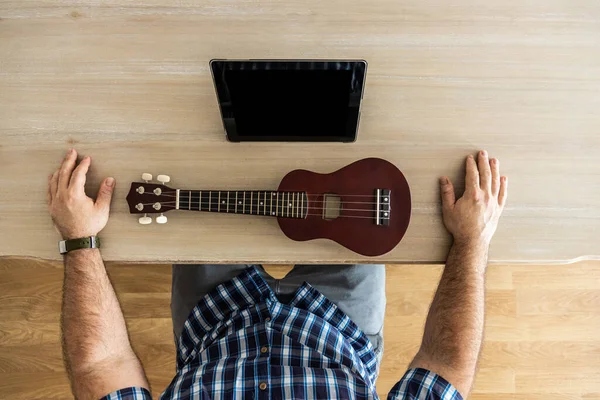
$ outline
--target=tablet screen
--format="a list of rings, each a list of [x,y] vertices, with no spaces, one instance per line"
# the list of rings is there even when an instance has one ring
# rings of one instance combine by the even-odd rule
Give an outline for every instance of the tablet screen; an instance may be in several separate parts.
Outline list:
[[[230,141],[333,141],[350,142],[355,140],[357,132],[366,65],[365,61],[223,61],[213,60],[211,64],[224,125]]]

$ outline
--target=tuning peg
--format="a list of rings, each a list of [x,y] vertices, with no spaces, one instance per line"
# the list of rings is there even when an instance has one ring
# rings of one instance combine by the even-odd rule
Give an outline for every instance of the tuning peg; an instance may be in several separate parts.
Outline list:
[[[151,181],[153,177],[152,174],[148,173],[143,173],[142,176],[142,181],[143,179],[146,183],[147,182]]]
[[[152,218],[147,216],[145,213],[144,216],[139,218],[139,223],[144,225],[153,223],[152,222]]]
[[[156,222],[159,224],[163,224],[167,223],[167,217],[162,214],[160,216],[156,217]]]
[[[157,180],[163,184],[170,182],[170,176],[166,175],[158,175],[157,178]]]

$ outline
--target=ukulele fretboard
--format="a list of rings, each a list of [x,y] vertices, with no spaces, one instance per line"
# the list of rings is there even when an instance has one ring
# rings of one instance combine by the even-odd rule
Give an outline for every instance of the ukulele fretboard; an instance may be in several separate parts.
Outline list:
[[[257,215],[293,218],[306,218],[308,211],[308,200],[306,192],[255,191],[225,191],[203,190],[185,190],[181,189],[177,191],[178,196],[177,209],[182,210],[214,212]]]

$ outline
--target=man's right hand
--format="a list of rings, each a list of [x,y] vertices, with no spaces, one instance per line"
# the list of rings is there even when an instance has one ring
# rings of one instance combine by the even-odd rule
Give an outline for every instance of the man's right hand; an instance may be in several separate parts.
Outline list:
[[[103,181],[95,201],[87,196],[84,189],[87,173],[91,163],[91,157],[85,157],[77,166],[77,152],[72,149],[67,152],[60,168],[49,177],[47,198],[49,212],[57,229],[64,239],[73,239],[97,235],[105,226],[108,220],[111,199],[115,184],[114,178],[108,178]]]
[[[441,177],[440,180],[444,223],[448,231],[453,235],[455,243],[473,246],[488,246],[496,230],[498,221],[506,203],[508,182],[506,176],[500,176],[499,169],[499,162],[496,158],[488,159],[487,151],[479,151],[477,163],[472,155],[468,156],[466,162],[466,170],[465,191],[462,197],[456,200],[453,186],[448,177]]]

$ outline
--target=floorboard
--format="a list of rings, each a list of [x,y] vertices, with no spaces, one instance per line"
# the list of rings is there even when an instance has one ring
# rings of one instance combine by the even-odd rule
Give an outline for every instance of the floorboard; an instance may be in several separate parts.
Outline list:
[[[488,282],[486,338],[472,400],[600,400],[600,341],[597,334],[600,330],[600,262],[584,262],[571,265],[494,265],[489,267]],[[72,399],[61,357],[59,323],[63,270],[60,264],[34,260],[4,259],[0,261],[0,393],[2,398],[18,399]],[[174,350],[169,309],[171,282],[169,265],[129,265],[109,264],[107,268],[120,298],[134,347],[144,364],[156,398],[170,381],[174,372]],[[383,398],[398,379],[417,350],[427,309],[443,267],[431,265],[388,265],[387,293],[388,299],[385,335],[385,352],[377,390]],[[285,276],[288,267],[268,267],[268,272],[277,277]]]

